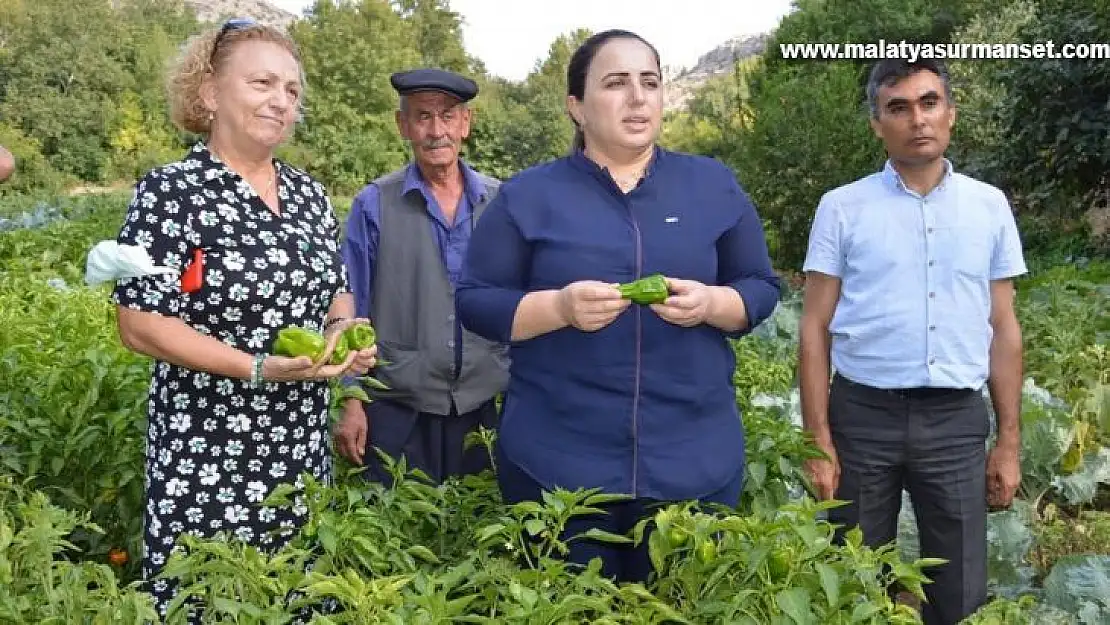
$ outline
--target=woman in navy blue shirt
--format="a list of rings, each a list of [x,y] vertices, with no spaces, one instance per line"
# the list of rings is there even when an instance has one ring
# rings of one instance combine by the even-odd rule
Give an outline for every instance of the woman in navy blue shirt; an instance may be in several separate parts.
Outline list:
[[[736,506],[742,486],[745,460],[743,430],[732,384],[735,356],[726,338],[743,336],[770,315],[779,299],[779,281],[772,269],[759,217],[731,171],[713,159],[663,150],[656,145],[662,117],[662,77],[658,54],[650,44],[628,31],[606,31],[593,36],[576,51],[568,67],[568,110],[576,127],[575,148],[569,156],[528,169],[505,182],[475,228],[456,301],[461,322],[476,334],[511,344],[511,380],[506,393],[497,447],[499,485],[506,501],[539,500],[541,490],[591,488],[634,498],[608,507],[606,516],[580,519],[566,529],[571,536],[593,527],[625,534],[658,502],[695,499]],[[582,564],[601,556],[604,573],[619,580],[644,581],[651,569],[645,542],[637,548],[581,540],[572,542],[569,561]],[[616,285],[656,273],[665,274],[671,295],[661,304],[640,305],[623,298]]]

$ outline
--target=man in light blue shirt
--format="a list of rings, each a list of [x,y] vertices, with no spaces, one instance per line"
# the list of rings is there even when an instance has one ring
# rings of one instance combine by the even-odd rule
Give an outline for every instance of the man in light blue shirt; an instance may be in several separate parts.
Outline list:
[[[872,127],[890,156],[882,170],[826,193],[817,208],[804,267],[806,278],[799,359],[803,420],[829,458],[807,463],[819,497],[845,500],[848,504],[830,511],[830,520],[846,529],[859,525],[868,544],[877,546],[895,539],[903,488],[910,493],[918,523],[922,556],[944,558],[949,563],[926,571],[934,583],[926,585],[923,615],[926,625],[955,624],[973,612],[986,601],[986,507],[1009,507],[1020,479],[1021,332],[1013,306],[1013,278],[1027,271],[1015,222],[1006,198],[1000,190],[957,172],[944,156],[956,115],[944,64],[926,59],[911,64],[897,59],[881,61],[873,68],[868,85]],[[987,384],[998,419],[998,440],[988,455],[985,444],[989,431],[989,413],[980,389]]]

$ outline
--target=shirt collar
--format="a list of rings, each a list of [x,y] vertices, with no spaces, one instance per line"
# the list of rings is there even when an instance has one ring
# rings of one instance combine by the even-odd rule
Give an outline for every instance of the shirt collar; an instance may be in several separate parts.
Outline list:
[[[892,188],[915,196],[919,194],[906,186],[901,176],[893,166],[892,160],[888,158],[884,164],[882,171],[882,175],[884,182],[892,187]],[[937,193],[944,190],[953,176],[954,170],[952,163],[949,159],[943,157],[944,169],[944,174],[939,183],[929,194]]]
[[[217,156],[212,152],[205,141],[197,141],[190,150],[189,157],[198,161],[201,171],[205,172],[207,179],[226,178],[230,181],[237,184],[245,182],[240,175],[232,170]],[[294,185],[287,167],[283,162],[276,158],[271,159],[277,173],[277,179],[289,186]]]
[[[601,180],[606,180],[608,177],[605,169],[589,158],[584,154],[584,150],[580,149],[575,149],[570,156],[571,163],[584,170],[596,176]],[[651,177],[655,172],[660,162],[665,154],[665,150],[656,144],[653,148],[652,155],[645,170],[642,178],[645,180]]]
[[[489,192],[486,186],[471,167],[460,158],[459,165],[462,173],[464,185],[464,193],[471,205],[475,205],[487,198]],[[407,166],[403,185],[401,191],[403,195],[415,190],[419,191],[426,196],[427,187],[418,166],[413,162]]]

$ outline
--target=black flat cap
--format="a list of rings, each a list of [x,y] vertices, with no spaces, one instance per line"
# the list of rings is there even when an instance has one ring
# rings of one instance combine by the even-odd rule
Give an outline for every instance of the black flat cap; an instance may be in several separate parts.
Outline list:
[[[465,102],[470,100],[478,94],[478,85],[472,80],[450,71],[432,68],[422,68],[392,74],[390,81],[392,86],[399,94],[406,95],[421,91],[437,91],[449,94]]]

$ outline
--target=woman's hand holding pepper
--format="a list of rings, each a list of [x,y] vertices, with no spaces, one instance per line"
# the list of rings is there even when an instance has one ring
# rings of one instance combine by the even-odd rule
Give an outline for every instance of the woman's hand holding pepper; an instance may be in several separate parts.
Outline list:
[[[332,324],[324,334],[326,345],[324,351],[315,361],[307,356],[290,357],[277,355],[267,356],[263,363],[262,378],[268,381],[324,380],[345,375],[364,375],[376,365],[377,344],[361,350],[347,350],[345,346],[341,347],[339,342],[348,328],[360,324],[370,324],[368,319],[347,319]],[[332,356],[338,348],[344,358],[340,363],[331,364]]]
[[[344,361],[348,366],[338,375],[352,375],[361,376],[365,375],[376,365],[377,347],[376,343],[368,348],[360,350],[350,350]],[[327,330],[324,335],[328,342],[328,345],[323,362],[328,362],[337,346],[338,339],[349,329],[357,325],[370,325],[370,320],[363,318],[341,320],[331,325]],[[349,357],[353,354],[353,359]]]
[[[596,331],[608,325],[632,303],[628,300],[624,299],[615,285],[598,281],[584,280],[569,284],[559,291],[558,303],[560,316],[567,325],[588,332]]]
[[[711,287],[694,280],[687,280],[667,277],[667,281],[670,294],[664,302],[650,305],[651,309],[662,318],[670,323],[684,327],[691,327],[705,322],[711,314],[713,295]]]

